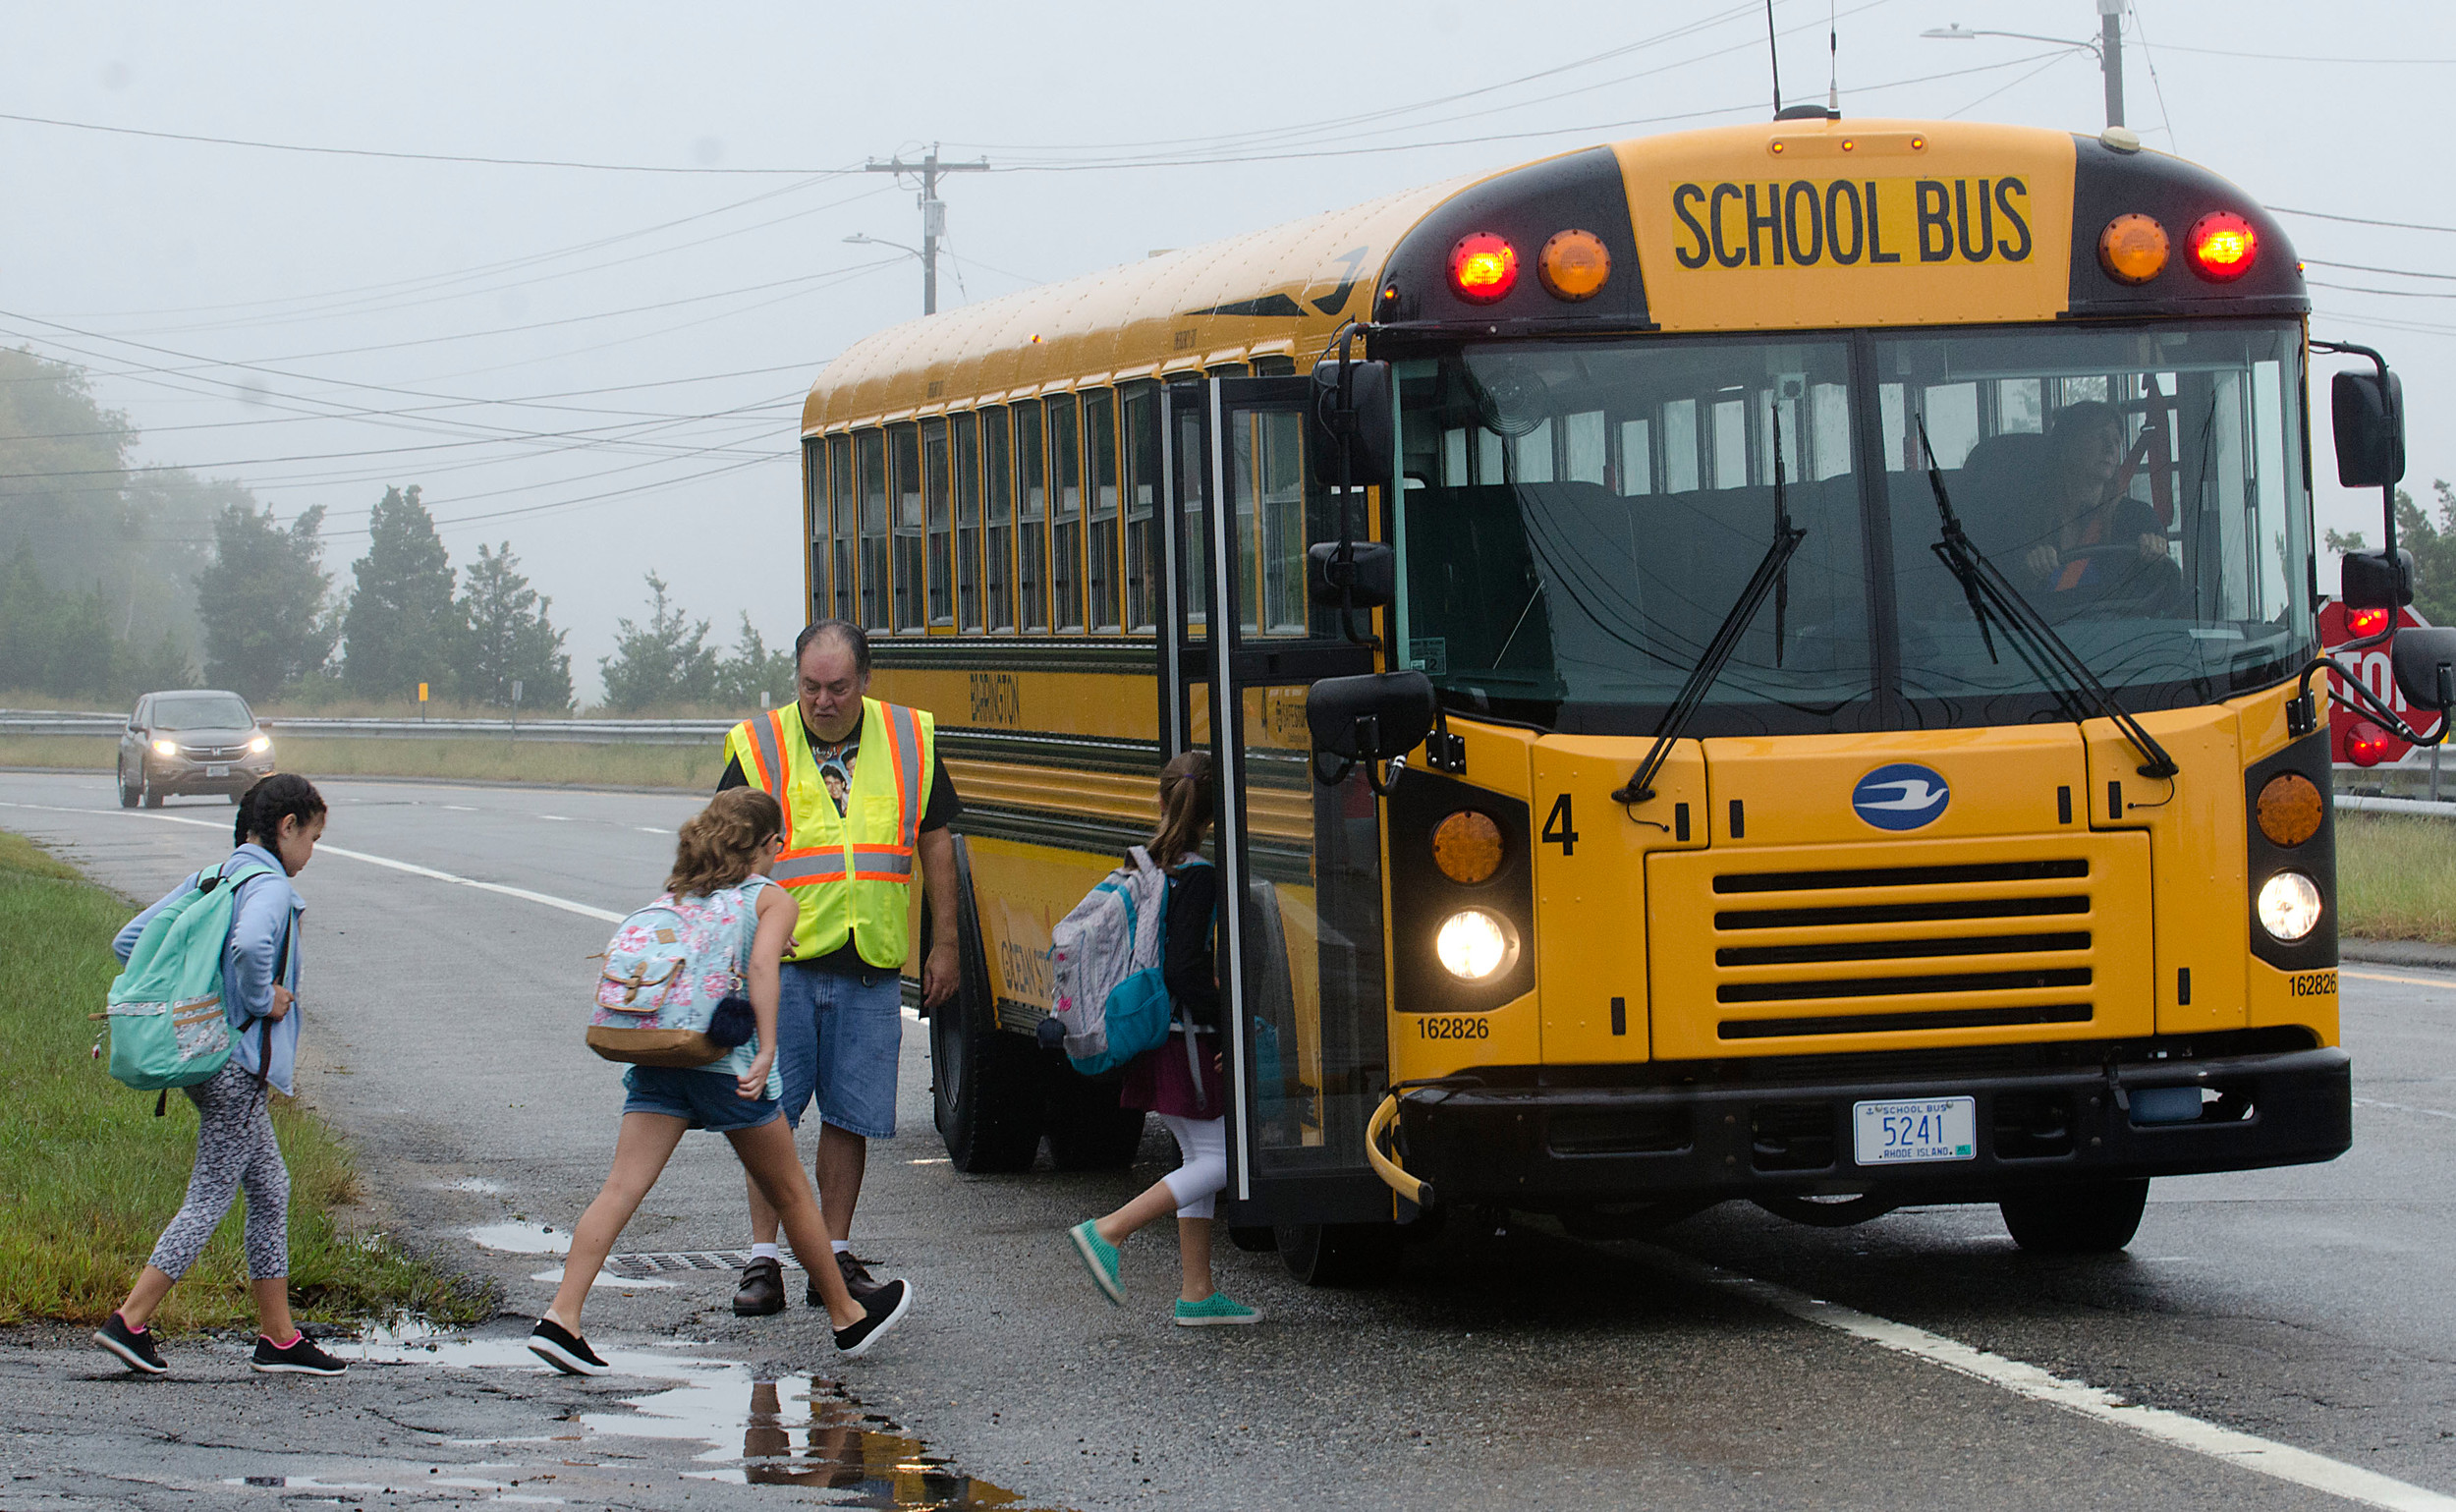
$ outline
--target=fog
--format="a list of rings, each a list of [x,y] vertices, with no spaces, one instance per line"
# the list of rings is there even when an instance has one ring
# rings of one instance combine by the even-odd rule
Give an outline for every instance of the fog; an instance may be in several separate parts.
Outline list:
[[[593,698],[617,614],[639,614],[649,567],[725,639],[742,609],[773,640],[801,621],[796,424],[801,394],[847,342],[920,311],[919,263],[849,235],[919,244],[913,187],[851,168],[932,142],[996,170],[950,179],[944,308],[1446,177],[1619,137],[1764,117],[1769,107],[1763,6],[1257,4],[1204,10],[1139,5],[871,7],[440,3],[385,8],[256,4],[5,4],[0,107],[0,340],[92,367],[98,395],[145,432],[138,458],[241,480],[287,517],[327,506],[327,563],[342,585],[385,485],[420,483],[456,564],[508,539],[568,632],[581,698]],[[2456,227],[2448,168],[2427,166],[2438,101],[2456,82],[2456,10],[2406,4],[2141,0],[2126,19],[2129,119],[2149,142],[2208,164],[2273,207]],[[2094,131],[2103,120],[2098,64],[2087,52],[2020,39],[1924,40],[1946,23],[2083,39],[2097,33],[2093,0],[1840,0],[1835,60],[1845,114],[1958,117]],[[2408,487],[2456,474],[2456,235],[2285,215],[2299,253],[2360,268],[2314,268],[2315,332],[2378,344],[2404,371],[2412,423]],[[1776,4],[1788,95],[1821,100],[1828,82],[1826,0]],[[2377,500],[2335,488],[2322,395],[2315,445],[2321,526],[2377,532]],[[620,166],[618,170],[364,155],[369,152]],[[304,152],[125,132],[344,150]]]

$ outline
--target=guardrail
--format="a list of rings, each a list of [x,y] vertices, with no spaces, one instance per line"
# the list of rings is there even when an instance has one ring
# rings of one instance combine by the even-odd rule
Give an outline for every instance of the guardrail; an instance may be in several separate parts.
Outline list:
[[[720,742],[737,720],[459,719],[414,719],[297,717],[262,721],[274,737],[338,738],[401,738],[692,746]],[[125,714],[28,710],[0,710],[0,734],[116,737],[126,729]]]

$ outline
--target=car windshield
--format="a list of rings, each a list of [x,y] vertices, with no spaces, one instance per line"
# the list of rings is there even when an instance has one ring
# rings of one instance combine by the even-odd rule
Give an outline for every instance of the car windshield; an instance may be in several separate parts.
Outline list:
[[[247,705],[235,696],[206,694],[159,698],[155,700],[151,717],[154,727],[169,731],[246,729],[252,726],[253,719]]]
[[[2203,703],[2285,676],[2313,644],[2311,531],[2301,454],[2299,334],[2280,323],[1932,334],[1493,344],[1401,364],[1400,633],[1408,661],[1428,673],[1448,704],[1572,732],[1645,734],[1654,728],[1775,537],[1777,432],[1781,513],[1807,534],[1689,728],[1699,736],[1997,724],[2057,717],[2055,696],[1999,633],[1988,647],[1960,586],[1930,548],[1942,533],[1924,448],[1932,446],[1946,491],[1972,538],[2130,708]]]

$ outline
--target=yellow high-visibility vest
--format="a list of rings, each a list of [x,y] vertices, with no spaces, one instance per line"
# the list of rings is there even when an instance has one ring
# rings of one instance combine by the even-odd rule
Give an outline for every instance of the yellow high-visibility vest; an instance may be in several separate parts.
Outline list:
[[[784,849],[770,875],[800,906],[789,961],[809,961],[827,955],[853,940],[863,961],[877,969],[900,969],[906,960],[916,887],[918,834],[935,769],[933,717],[924,712],[865,698],[863,736],[844,813],[840,815],[810,751],[797,703],[740,723],[727,736],[726,751],[750,783],[777,797],[784,813]]]

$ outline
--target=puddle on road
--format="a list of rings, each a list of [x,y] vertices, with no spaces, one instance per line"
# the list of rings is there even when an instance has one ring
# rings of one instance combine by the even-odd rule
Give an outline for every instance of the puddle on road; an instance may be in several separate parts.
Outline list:
[[[531,1255],[561,1255],[569,1252],[570,1234],[534,1222],[507,1220],[503,1222],[469,1229],[469,1238],[481,1247],[502,1253]]]
[[[243,1484],[413,1495],[424,1489],[489,1493],[495,1501],[555,1501],[557,1497],[515,1491],[520,1483],[586,1463],[588,1437],[617,1437],[707,1444],[684,1477],[742,1484],[801,1486],[853,1494],[831,1498],[831,1504],[892,1512],[1027,1511],[1017,1493],[965,1474],[882,1416],[866,1413],[835,1381],[802,1372],[760,1380],[748,1365],[653,1349],[602,1348],[615,1372],[670,1383],[622,1400],[628,1411],[585,1412],[572,1421],[582,1435],[542,1440],[562,1445],[556,1459],[534,1469],[496,1463],[443,1467],[418,1475],[399,1462],[369,1462],[354,1469],[322,1469],[328,1479],[250,1477]],[[551,1372],[519,1337],[454,1337],[408,1325],[326,1346],[354,1363]],[[542,1441],[533,1437],[453,1441],[497,1449]]]

